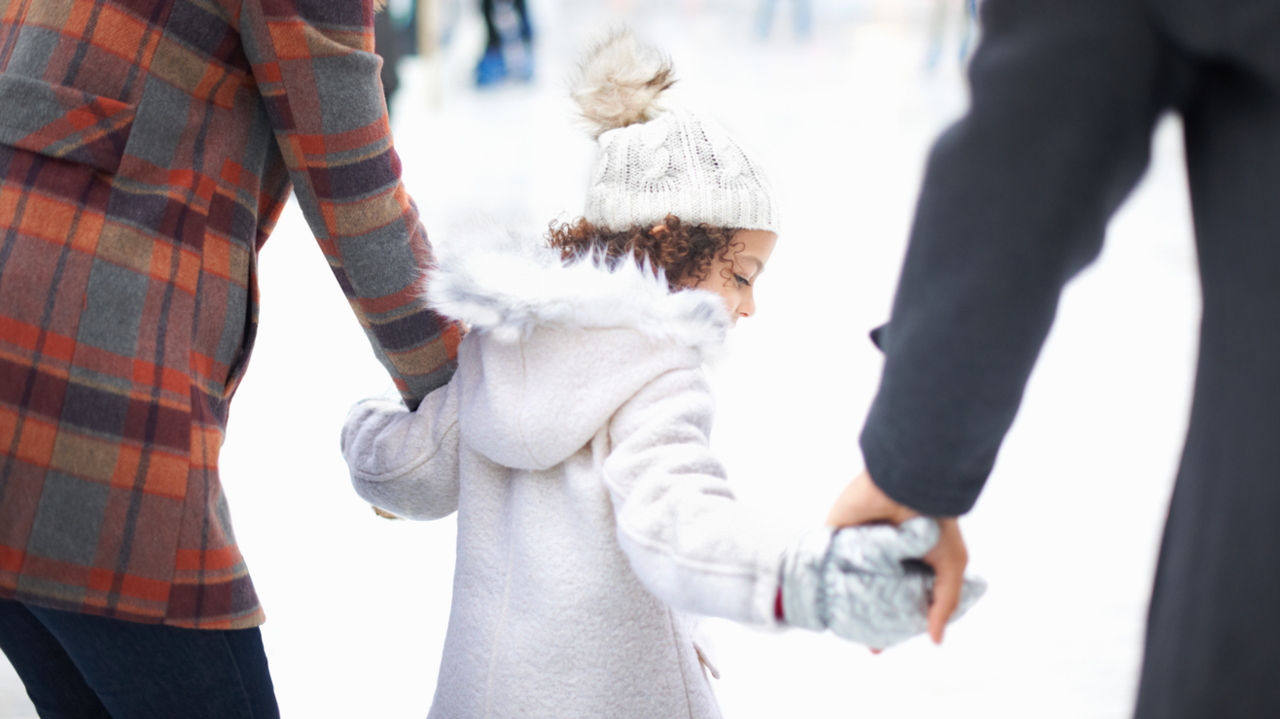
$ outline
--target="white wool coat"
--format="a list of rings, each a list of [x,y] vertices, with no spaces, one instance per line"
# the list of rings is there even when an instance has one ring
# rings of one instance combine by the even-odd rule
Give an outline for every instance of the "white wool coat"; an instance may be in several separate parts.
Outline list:
[[[460,345],[456,376],[412,412],[390,401],[370,400],[353,407],[343,430],[343,448],[357,492],[369,502],[412,519],[436,519],[458,511],[457,557],[451,614],[431,717],[659,719],[720,716],[707,676],[716,672],[695,633],[695,615],[719,616],[751,624],[772,625],[783,550],[759,515],[736,502],[721,464],[708,449],[714,404],[701,368],[706,355],[721,346],[730,321],[719,296],[697,290],[669,293],[664,280],[630,263],[610,272],[589,260],[566,266],[536,238],[499,233],[442,255],[427,281],[431,303],[445,315],[466,321],[472,328]]]

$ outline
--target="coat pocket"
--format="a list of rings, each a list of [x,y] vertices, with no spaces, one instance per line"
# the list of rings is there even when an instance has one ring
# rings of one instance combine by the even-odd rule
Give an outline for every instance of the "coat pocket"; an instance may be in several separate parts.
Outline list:
[[[136,113],[136,107],[116,100],[18,75],[0,74],[0,106],[5,110],[0,115],[0,143],[53,158],[81,163],[112,174],[117,171]]]

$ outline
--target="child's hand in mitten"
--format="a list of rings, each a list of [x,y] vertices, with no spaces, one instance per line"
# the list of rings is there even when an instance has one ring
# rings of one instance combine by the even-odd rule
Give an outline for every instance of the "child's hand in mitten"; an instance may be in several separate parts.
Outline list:
[[[939,530],[935,520],[919,516],[898,526],[872,525],[835,529],[828,527],[813,532],[796,541],[785,554],[782,570],[782,603],[785,623],[818,631],[829,628],[839,636],[880,650],[926,631],[933,579],[930,569],[919,560],[938,542]],[[986,590],[984,580],[966,577],[953,621],[963,615]]]

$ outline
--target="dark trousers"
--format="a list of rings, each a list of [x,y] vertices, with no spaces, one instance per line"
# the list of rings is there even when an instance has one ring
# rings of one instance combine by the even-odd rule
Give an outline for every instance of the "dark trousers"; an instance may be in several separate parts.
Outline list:
[[[144,624],[29,606],[15,601],[0,599],[0,647],[12,663],[42,719],[278,719],[279,714],[259,630],[199,630]]]
[[[972,110],[939,140],[930,159],[891,320],[880,340],[886,355],[884,377],[861,440],[868,468],[878,485],[897,500],[933,515],[967,512],[984,484],[1050,324],[1064,283],[1099,254],[1108,219],[1145,171],[1153,128],[1164,111],[1179,112],[1184,121],[1187,164],[1203,293],[1200,355],[1189,432],[1166,527],[1150,609],[1137,716],[1143,719],[1280,717],[1280,385],[1280,3],[1266,0],[987,0],[982,8],[984,39],[971,64]]]

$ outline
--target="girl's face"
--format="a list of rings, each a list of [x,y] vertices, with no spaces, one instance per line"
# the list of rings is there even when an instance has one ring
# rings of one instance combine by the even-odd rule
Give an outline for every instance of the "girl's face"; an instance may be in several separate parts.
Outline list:
[[[734,323],[739,319],[752,316],[756,309],[753,292],[755,282],[763,270],[777,242],[777,233],[761,230],[740,230],[734,236],[734,242],[742,247],[728,261],[720,260],[713,262],[705,279],[692,286],[713,292],[722,297]]]

